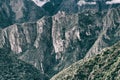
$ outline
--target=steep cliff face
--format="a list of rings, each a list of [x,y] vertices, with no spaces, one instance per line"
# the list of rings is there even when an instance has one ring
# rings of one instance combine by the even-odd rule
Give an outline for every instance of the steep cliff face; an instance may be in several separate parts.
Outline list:
[[[48,55],[47,56],[51,55],[52,51],[52,46],[51,31],[52,21],[51,17],[43,17],[42,19],[36,22],[31,23],[15,24],[8,27],[2,30],[1,31],[1,46],[0,46],[1,48],[5,46],[8,46],[6,47],[11,48],[11,51],[17,56],[24,61],[29,63],[33,65],[39,69],[42,70],[43,66],[43,61],[46,65],[48,63],[45,60],[44,55]]]
[[[17,24],[12,25],[4,29],[3,30],[3,31],[5,35],[9,41],[11,48],[12,51],[16,53],[20,53],[25,51],[28,47],[28,50],[30,46],[35,46],[33,47],[37,48],[41,45],[38,44],[40,44],[40,40],[42,40],[41,37],[43,37],[47,39],[47,38],[49,39],[50,34],[45,34],[46,32],[50,33],[51,24],[50,20],[52,19],[48,18],[44,17],[46,18],[43,18],[40,20],[36,22],[32,22],[31,24],[31,22],[27,23]]]
[[[86,52],[87,52],[97,38],[98,36],[98,34],[102,28],[101,26],[100,19],[96,19],[98,18],[98,15],[95,13],[88,12],[79,14],[68,15],[64,12],[60,12],[54,16],[53,17],[53,21],[52,34],[53,44],[55,51],[56,55],[56,59],[59,61],[58,68],[59,69],[63,69],[61,68],[66,67],[72,63],[75,62],[80,59],[84,57]],[[88,23],[88,24],[85,23],[89,22]],[[94,23],[91,23],[92,22]],[[90,42],[92,43],[89,43]]]
[[[10,48],[11,53],[19,59],[20,59],[28,63],[33,65],[35,67],[40,70],[40,71],[46,78],[47,79],[51,78],[55,73],[59,71],[73,63],[85,57],[87,58],[97,54],[98,53],[104,48],[112,45],[118,41],[120,40],[120,8],[115,8],[117,9],[112,9],[107,13],[102,13],[94,11],[88,11],[81,13],[71,14],[65,13],[67,12],[60,11],[56,14],[53,16],[46,16],[37,21],[31,22],[21,23],[17,23],[8,27],[4,29],[0,29],[0,48]]]
[[[100,34],[99,35],[98,39],[96,40],[94,44],[88,52],[86,56],[87,57],[89,57],[97,53],[99,53],[99,51],[100,51],[104,48],[108,46],[110,46],[114,44],[115,42],[120,40],[120,12],[119,14],[120,9],[112,9],[112,11],[111,9],[103,19],[103,28]]]
[[[118,43],[111,47],[106,48],[101,52],[102,53],[92,58],[87,59],[83,59],[73,64],[69,67],[65,69],[50,79],[51,80],[119,80],[120,78],[119,74],[120,76],[120,42],[118,42]]]
[[[118,7],[119,5],[120,4],[110,5],[106,5],[105,0],[99,1],[100,0],[96,0],[97,2],[92,1],[94,0],[87,0],[80,2],[80,3],[84,3],[83,4],[81,7],[79,4],[79,2],[81,0],[58,0],[60,1],[56,0],[41,0],[43,1],[35,0],[18,0],[20,1],[12,0],[13,1],[9,0],[4,0],[0,1],[0,27],[2,27],[2,28],[6,27],[15,23],[19,23],[36,21],[45,15],[53,15],[57,13],[59,11],[63,11],[69,14],[80,12],[87,10],[97,10],[98,12],[99,8],[101,10],[108,10],[109,8],[114,7]],[[92,4],[91,3],[91,2],[95,2]],[[89,2],[88,4],[86,3]],[[107,9],[106,8],[107,6]]]
[[[15,23],[21,23],[31,21],[35,21],[39,19],[43,16],[47,14],[41,7],[39,7],[34,3],[30,0],[16,0],[18,1],[14,0],[9,0],[5,1],[7,0],[4,0],[0,1],[0,27],[1,27],[3,28]]]

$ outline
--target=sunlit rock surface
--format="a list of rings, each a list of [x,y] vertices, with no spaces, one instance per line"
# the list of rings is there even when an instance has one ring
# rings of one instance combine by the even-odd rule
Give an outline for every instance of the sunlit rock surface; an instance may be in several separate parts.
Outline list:
[[[77,61],[85,57],[86,55],[86,58],[91,57],[95,55],[100,52],[103,48],[113,45],[115,43],[120,40],[120,23],[119,19],[120,15],[119,13],[120,9],[118,8],[116,9],[112,9],[107,13],[101,14],[103,13],[94,12],[90,11],[82,13],[70,14],[65,13],[67,12],[60,11],[55,15],[51,17],[52,16],[46,16],[37,21],[33,22],[29,22],[20,24],[15,24],[8,27],[0,30],[0,44],[1,42],[0,47],[3,48],[10,48],[13,55],[17,56],[17,58],[22,60],[30,64],[31,64],[39,70],[43,74],[49,79],[51,77],[56,73],[64,68],[68,67],[68,66]]]
[[[100,9],[99,5],[97,3],[96,7],[92,7],[96,9],[94,10],[89,4],[88,6],[84,5],[83,11],[79,10],[80,6],[77,5],[78,1],[79,0],[67,0],[69,1],[63,0],[49,0],[51,1],[46,3],[41,7],[37,5],[31,0],[11,0],[5,1],[7,0],[2,0],[0,3],[0,48],[8,49],[9,47],[9,53],[10,52],[14,58],[14,56],[23,61],[34,66],[35,68],[39,70],[41,74],[45,77],[45,79],[49,80],[53,75],[77,61],[84,58],[89,58],[94,56],[100,52],[103,48],[113,45],[115,43],[120,40],[120,13],[119,4],[115,5],[113,5],[109,9],[105,10]]]
[[[103,27],[102,32],[99,36],[97,40],[95,42],[93,46],[88,52],[86,56],[87,57],[89,57],[97,53],[99,53],[99,51],[102,51],[100,50],[108,46],[109,46],[115,42],[120,40],[120,16],[119,9],[113,9],[112,11],[111,9],[103,19]]]

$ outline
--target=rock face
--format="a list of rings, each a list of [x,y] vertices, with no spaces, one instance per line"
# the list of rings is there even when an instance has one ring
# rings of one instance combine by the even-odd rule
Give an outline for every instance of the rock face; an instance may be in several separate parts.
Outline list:
[[[52,18],[50,17],[43,17],[42,19],[36,22],[31,23],[15,24],[10,26],[6,28],[1,31],[2,34],[1,35],[2,39],[1,37],[1,45],[0,47],[3,48],[1,47],[8,46],[6,47],[11,48],[11,50],[14,54],[15,55],[20,59],[24,61],[33,65],[44,73],[43,66],[45,65],[43,64],[48,65],[47,63],[43,63],[44,61],[49,63],[46,58],[46,57],[43,56],[47,55],[45,56],[50,56],[52,52],[51,33]],[[7,40],[6,41],[6,42],[3,41]]]
[[[10,48],[11,53],[19,59],[33,65],[35,67],[39,70],[40,70],[41,74],[44,74],[45,78],[47,79],[51,78],[54,74],[63,69],[67,67],[73,63],[85,57],[88,58],[93,56],[100,52],[103,48],[113,45],[115,43],[120,40],[120,9],[118,8],[114,9],[114,8],[107,12],[101,13],[93,11],[89,11],[81,13],[71,14],[67,14],[66,12],[60,11],[55,15],[51,17],[52,16],[46,16],[37,21],[34,22],[20,23],[15,24],[8,27],[0,30],[0,48]]]
[[[34,3],[32,2],[34,1],[28,0],[16,0],[18,1],[14,0],[9,0],[5,1],[7,0],[4,0],[0,1],[0,27],[1,27],[3,28],[15,23],[21,23],[31,21],[29,22],[34,21],[35,21],[39,19],[46,14],[48,14],[44,11],[45,10],[39,7]]]
[[[56,75],[52,78],[49,80],[106,80],[104,79],[109,80],[119,80],[120,78],[119,74],[120,76],[120,42],[118,42],[118,43],[111,47],[107,48],[106,48],[101,52],[102,53],[92,58],[87,59],[83,59],[75,63],[69,67],[65,69]]]
[[[55,51],[56,55],[56,59],[60,60],[60,62],[58,66],[58,68],[61,67],[63,67],[63,63],[65,67],[66,66],[67,66],[74,62],[75,62],[80,59],[84,57],[86,52],[89,50],[90,46],[92,46],[92,45],[97,38],[98,34],[99,33],[101,28],[101,24],[99,24],[99,19],[97,19],[97,17],[96,13],[91,13],[89,12],[82,14],[83,13],[79,14],[67,15],[67,14],[63,12],[59,12],[57,15],[53,16],[53,23],[52,32],[53,44]],[[84,20],[86,18],[90,18],[89,20],[90,22],[91,20],[90,25],[89,23],[87,24],[83,24],[89,21],[87,21],[88,19]],[[91,22],[95,21],[96,19],[96,22],[95,23],[91,23]],[[89,43],[90,41],[92,42],[90,43]],[[88,42],[88,44],[86,44],[87,42]]]
[[[112,11],[111,9],[103,19],[103,27],[102,32],[99,36],[97,40],[95,42],[93,46],[88,52],[86,56],[87,57],[91,56],[97,53],[99,53],[99,51],[100,51],[104,48],[111,45],[115,42],[120,40],[120,30],[119,32],[120,26],[120,16],[119,9],[115,10],[114,8]]]

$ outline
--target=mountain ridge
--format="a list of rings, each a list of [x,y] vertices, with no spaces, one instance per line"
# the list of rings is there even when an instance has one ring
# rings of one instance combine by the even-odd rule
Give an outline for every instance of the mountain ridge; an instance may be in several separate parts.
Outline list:
[[[24,62],[33,66],[42,74],[42,78],[49,80],[51,77],[63,69],[66,68],[73,63],[81,59],[85,58],[89,58],[94,56],[100,52],[104,48],[111,46],[120,40],[120,8],[119,4],[117,5],[111,5],[115,7],[110,7],[109,10],[100,10],[100,12],[98,7],[93,7],[96,9],[95,10],[91,7],[88,5],[82,6],[86,8],[81,8],[85,11],[79,11],[77,7],[77,4],[78,0],[67,0],[69,1],[61,0],[52,0],[41,7],[38,7],[33,1],[25,0],[20,0],[18,1],[14,0],[10,1],[2,0],[4,1],[0,1],[0,13],[0,27],[3,29],[0,29],[0,48],[9,49],[9,51],[14,58],[14,56],[18,59],[23,61]]]
[[[2,48],[10,48],[13,55],[17,56],[17,58],[22,60],[30,64],[31,64],[43,73],[51,77],[62,69],[67,67],[73,63],[85,57],[86,55],[89,59],[89,55],[91,56],[95,55],[104,48],[112,45],[118,41],[120,37],[119,33],[119,16],[120,18],[119,8],[113,9],[115,8],[111,9],[111,12],[103,14],[98,12],[88,11],[88,12],[72,14],[68,14],[64,12],[59,12],[55,15],[51,17],[52,16],[46,16],[42,18],[36,22],[31,22],[19,24],[15,24],[8,27],[4,29],[1,29],[1,33],[0,46]],[[114,33],[109,33],[112,31]],[[102,35],[102,36],[99,35],[103,34]],[[88,50],[92,49],[91,50],[91,51]]]
[[[102,80],[104,79],[109,80],[119,80],[120,76],[119,78],[120,72],[119,74],[120,69],[119,64],[120,66],[120,54],[119,56],[120,50],[120,42],[119,42],[114,45],[114,46],[106,48],[102,50],[101,54],[100,54],[88,59],[83,59],[73,64],[67,68],[63,70],[51,78],[50,80],[88,80],[86,79],[93,80],[99,80],[97,79]]]

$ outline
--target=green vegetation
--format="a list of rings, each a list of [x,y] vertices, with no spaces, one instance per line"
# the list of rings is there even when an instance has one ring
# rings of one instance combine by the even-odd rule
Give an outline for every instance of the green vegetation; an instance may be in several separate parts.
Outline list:
[[[10,50],[0,49],[0,80],[41,80],[41,77],[43,76],[41,76],[39,71],[31,65],[28,64],[24,62],[19,60],[12,56],[10,56],[9,51]]]
[[[100,53],[102,54],[99,54],[94,57],[93,58],[80,60],[81,61],[77,62],[69,67],[69,68],[66,69],[54,76],[51,80],[120,80],[120,42],[118,42],[118,43],[111,47],[105,49]]]

